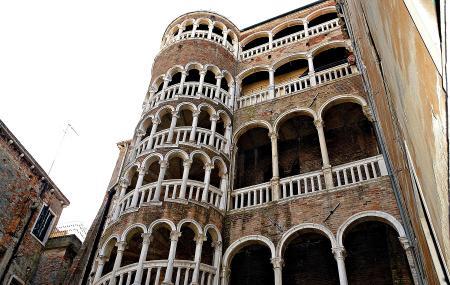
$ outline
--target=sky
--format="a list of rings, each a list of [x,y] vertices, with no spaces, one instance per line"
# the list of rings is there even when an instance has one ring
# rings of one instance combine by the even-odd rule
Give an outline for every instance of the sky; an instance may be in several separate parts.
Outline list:
[[[118,154],[117,142],[132,138],[134,129],[140,117],[142,104],[150,79],[153,60],[159,49],[162,35],[168,24],[178,16],[190,11],[207,10],[216,12],[228,18],[241,29],[256,23],[313,2],[313,0],[254,1],[180,0],[161,1],[139,0],[122,1],[112,0],[84,0],[72,1],[50,0],[23,0],[7,1],[0,1],[0,118],[48,173],[52,161],[56,158],[50,177],[71,202],[70,206],[64,209],[59,225],[79,221],[88,228],[95,217],[107,188]],[[63,133],[67,123],[71,124],[79,135],[69,131],[61,144]]]

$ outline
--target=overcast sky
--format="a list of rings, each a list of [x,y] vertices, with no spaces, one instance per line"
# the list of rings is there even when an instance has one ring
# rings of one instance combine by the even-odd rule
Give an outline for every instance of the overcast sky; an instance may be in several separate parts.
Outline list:
[[[103,0],[83,0],[73,1],[49,0],[13,1],[0,1],[0,118],[47,172],[57,152],[66,123],[70,122],[79,134],[68,133],[50,175],[72,204],[64,210],[59,224],[78,221],[89,227],[101,203],[118,154],[117,142],[131,138],[141,113],[141,106],[149,83],[152,62],[160,46],[160,40],[167,25],[178,16],[189,11],[202,10],[211,10],[227,17],[241,29],[253,24],[313,2],[309,0],[257,1],[176,0],[156,1],[131,0],[127,1]]]

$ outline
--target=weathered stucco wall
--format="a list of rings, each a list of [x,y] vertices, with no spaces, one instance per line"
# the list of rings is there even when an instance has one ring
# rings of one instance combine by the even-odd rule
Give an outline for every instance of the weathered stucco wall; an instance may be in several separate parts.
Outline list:
[[[415,169],[432,226],[447,264],[450,260],[448,173],[447,135],[445,102],[446,96],[442,83],[442,78],[420,34],[403,1],[346,0],[344,5],[352,33],[366,70],[379,121],[390,158],[393,165],[393,173],[397,176],[404,201],[418,240],[419,247],[424,257],[426,273],[430,276],[430,284],[434,284],[432,277],[434,270],[427,243],[418,212],[418,202],[411,184],[410,173],[406,161],[406,149],[408,149]]]

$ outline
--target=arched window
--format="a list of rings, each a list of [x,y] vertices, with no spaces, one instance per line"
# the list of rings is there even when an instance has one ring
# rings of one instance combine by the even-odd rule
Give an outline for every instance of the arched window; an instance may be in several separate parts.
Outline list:
[[[121,263],[121,267],[136,263],[139,261],[140,254],[142,247],[142,242],[143,240],[141,235],[143,232],[142,228],[138,227],[136,227],[128,233],[125,241],[126,243],[126,247],[123,253],[122,261]]]
[[[196,244],[195,240],[196,236],[195,226],[189,223],[185,223],[181,228],[180,233],[181,231],[181,235],[179,238],[177,243],[176,258],[178,260],[186,260],[193,261],[195,256],[195,250]]]
[[[252,40],[244,45],[242,48],[242,51],[245,51],[261,45],[265,44],[269,42],[269,40],[268,36],[265,35]]]
[[[273,35],[273,40],[276,40],[283,37],[299,32],[304,30],[304,28],[303,24],[297,24],[299,23],[288,26],[277,32]]]
[[[243,247],[235,254],[231,261],[230,285],[251,285],[255,284],[264,285],[274,285],[274,276],[273,267],[271,263],[271,254],[269,248],[266,246],[258,244],[252,244]]]
[[[339,47],[335,48],[331,48],[314,55],[313,63],[315,72],[316,72],[334,67],[345,63],[348,62],[348,58],[347,60],[349,54],[348,50],[344,47]]]
[[[171,85],[179,84],[181,80],[181,72],[177,72],[173,75],[172,76],[171,80],[168,85],[169,86],[173,86]]]
[[[243,96],[249,95],[254,93],[263,91],[268,89],[269,83],[269,75],[268,71],[259,71],[246,76],[242,81],[241,88],[242,92],[241,92]]]
[[[334,19],[338,18],[337,13],[335,12],[330,13],[324,14],[313,19],[309,21],[308,26],[311,27],[327,22]]]

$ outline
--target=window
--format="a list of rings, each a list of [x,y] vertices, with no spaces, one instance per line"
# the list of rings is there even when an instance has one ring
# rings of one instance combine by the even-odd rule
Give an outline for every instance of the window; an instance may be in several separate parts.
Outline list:
[[[25,283],[17,277],[14,274],[10,279],[8,283],[8,285],[24,285]]]
[[[53,223],[55,216],[48,205],[44,204],[36,221],[34,225],[32,230],[32,234],[42,243],[44,244],[45,243],[50,229]]]

